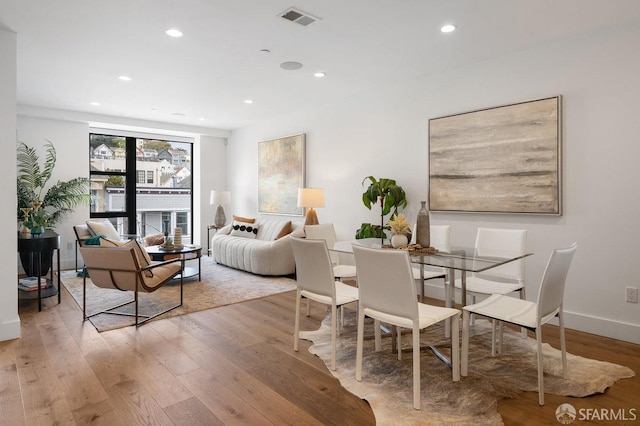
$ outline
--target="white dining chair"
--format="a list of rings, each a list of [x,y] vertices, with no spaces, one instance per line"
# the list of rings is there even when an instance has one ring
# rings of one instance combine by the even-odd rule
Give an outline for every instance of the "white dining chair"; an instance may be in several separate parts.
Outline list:
[[[396,327],[412,329],[413,361],[413,405],[416,410],[420,410],[420,330],[451,318],[453,322],[452,327],[456,332],[452,333],[451,342],[452,346],[451,359],[453,381],[460,381],[459,348],[459,325],[460,311],[456,309],[434,306],[418,302],[415,291],[414,281],[408,251],[367,248],[354,243],[353,248],[358,274],[358,281],[360,293],[358,320],[356,363],[356,380],[361,382],[364,345],[364,321],[366,316],[374,319],[375,340],[375,351],[381,351],[380,321]],[[402,349],[398,343],[398,354]]]
[[[294,337],[294,350],[298,351],[300,321],[300,306],[302,297],[331,307],[332,356],[331,363],[331,369],[336,371],[336,336],[339,325],[337,319],[337,310],[347,304],[357,302],[359,298],[357,288],[335,280],[328,249],[325,240],[313,240],[290,237],[296,265],[296,281],[297,285],[295,314]]]
[[[560,340],[562,361],[562,377],[566,379],[566,370],[567,370],[565,336],[563,316],[563,298],[566,279],[570,265],[577,247],[575,242],[571,247],[563,249],[557,249],[552,252],[544,273],[536,302],[518,299],[500,294],[496,294],[475,304],[463,307],[462,351],[461,372],[462,376],[467,376],[468,371],[470,314],[477,314],[491,319],[516,325],[535,332],[536,338],[539,404],[544,405],[543,361],[542,346],[542,331],[541,326],[558,315],[559,321]],[[502,334],[502,325],[499,332]]]
[[[308,239],[322,239],[327,243],[327,247],[331,248],[336,243],[337,239],[334,226],[331,222],[326,224],[310,225],[304,225],[305,237]],[[334,276],[340,281],[344,281],[344,279],[356,279],[356,269],[355,265],[341,264],[340,262],[339,253],[333,252],[329,252],[332,263]]]
[[[448,284],[448,272],[443,268],[428,266],[424,266],[423,271],[423,277],[421,277],[421,269],[413,264],[412,269],[413,275],[419,290],[420,301],[424,302],[425,285],[427,280],[442,279],[445,293],[445,300],[453,299],[453,295],[449,293]],[[450,235],[451,225],[430,225],[430,245],[440,251],[446,252],[450,252]],[[411,244],[415,244],[416,236],[416,225],[414,225],[412,235]]]

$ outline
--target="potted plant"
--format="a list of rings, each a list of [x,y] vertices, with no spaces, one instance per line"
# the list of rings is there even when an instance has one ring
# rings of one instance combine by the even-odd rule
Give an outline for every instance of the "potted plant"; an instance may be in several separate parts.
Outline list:
[[[411,227],[404,214],[400,213],[399,214],[392,216],[391,220],[388,221],[388,225],[390,229],[392,235],[391,240],[391,245],[395,248],[406,246],[410,242]]]
[[[393,217],[398,214],[398,210],[407,206],[406,195],[402,187],[397,184],[395,180],[387,178],[383,178],[377,179],[372,176],[368,176],[361,181],[363,186],[368,179],[369,185],[366,190],[362,195],[362,200],[365,206],[370,210],[374,204],[378,203],[381,209],[380,225],[374,225],[370,223],[362,223],[361,227],[356,232],[355,239],[370,238],[381,238],[382,242],[386,237],[384,230],[390,228],[384,226],[384,217],[391,213]]]
[[[44,145],[46,154],[43,164],[40,164],[40,158],[35,149],[19,141],[17,145],[17,200],[18,222],[22,221],[25,227],[32,227],[53,228],[67,213],[72,212],[77,205],[88,204],[90,199],[89,194],[88,178],[78,177],[65,182],[59,180],[45,191],[45,187],[51,178],[56,164],[56,151],[50,140]],[[51,257],[50,253],[43,253],[42,257],[43,261],[42,268],[43,274],[48,271]],[[34,275],[29,267],[28,254],[20,253],[23,266],[28,275]]]

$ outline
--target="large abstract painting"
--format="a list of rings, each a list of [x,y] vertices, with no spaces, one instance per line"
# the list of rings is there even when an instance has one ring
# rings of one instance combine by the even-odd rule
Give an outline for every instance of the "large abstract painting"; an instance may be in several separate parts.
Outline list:
[[[305,133],[296,135],[258,142],[258,209],[260,213],[303,216],[303,208],[297,207],[297,199],[298,189],[305,187]]]
[[[561,215],[561,96],[547,98],[442,117],[429,120],[429,207],[431,211],[541,214]]]

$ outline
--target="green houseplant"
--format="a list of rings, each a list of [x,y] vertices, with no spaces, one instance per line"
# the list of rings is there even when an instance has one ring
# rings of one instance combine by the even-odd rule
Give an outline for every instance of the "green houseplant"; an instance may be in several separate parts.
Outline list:
[[[79,205],[88,203],[90,199],[89,192],[88,178],[80,177],[74,178],[68,181],[59,181],[52,185],[45,191],[45,187],[51,178],[56,164],[56,151],[54,145],[49,141],[44,145],[46,156],[41,166],[40,158],[35,149],[18,140],[17,147],[17,214],[18,222],[22,221],[24,226],[31,227],[52,228],[67,214]],[[21,258],[23,266],[28,275],[34,275],[29,266],[28,255],[21,253]],[[47,253],[43,253],[42,273],[48,271],[51,256]]]
[[[368,176],[363,179],[362,183],[363,187],[368,180],[369,184],[362,196],[363,204],[371,211],[373,204],[379,204],[381,209],[380,220],[380,225],[376,225],[369,223],[362,223],[361,227],[356,231],[355,239],[372,238],[381,238],[382,241],[386,236],[384,230],[390,227],[384,225],[384,218],[391,213],[395,217],[400,209],[407,206],[406,194],[402,187],[397,184],[395,180],[387,178],[383,178],[377,179],[372,176]]]

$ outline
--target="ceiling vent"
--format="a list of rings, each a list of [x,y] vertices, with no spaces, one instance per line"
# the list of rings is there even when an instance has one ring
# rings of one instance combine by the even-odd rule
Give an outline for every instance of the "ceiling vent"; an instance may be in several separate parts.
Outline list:
[[[307,13],[292,7],[279,14],[280,17],[303,26],[308,26],[314,23],[320,19]]]

